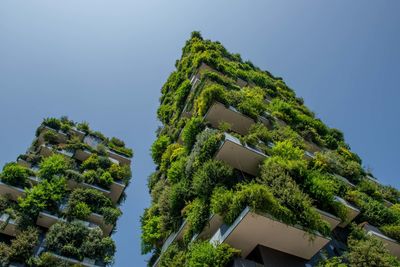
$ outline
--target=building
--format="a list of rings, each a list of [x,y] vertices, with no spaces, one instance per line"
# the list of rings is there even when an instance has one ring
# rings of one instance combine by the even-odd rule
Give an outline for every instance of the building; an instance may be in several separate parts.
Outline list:
[[[182,56],[161,91],[160,105],[157,114],[163,125],[157,132],[157,138],[152,147],[152,155],[157,168],[147,181],[153,202],[142,217],[142,235],[143,253],[153,253],[148,266],[239,266],[243,267],[314,266],[335,261],[346,263],[357,261],[356,253],[363,253],[354,249],[364,243],[374,247],[379,253],[367,255],[380,266],[390,266],[397,263],[400,256],[399,191],[389,186],[380,185],[372,175],[362,168],[361,160],[344,141],[343,134],[338,130],[327,126],[313,114],[285,83],[282,79],[258,68],[248,61],[243,61],[239,55],[229,53],[220,43],[203,39],[199,33],[194,32],[184,47]]]
[[[116,246],[110,236],[114,230],[116,222],[121,213],[118,205],[124,198],[124,191],[130,182],[132,150],[125,147],[124,142],[116,138],[107,138],[101,133],[90,129],[88,123],[76,123],[65,117],[45,119],[37,130],[32,146],[14,162],[5,165],[0,175],[0,219],[1,223],[0,232],[1,239],[0,248],[0,266],[7,266],[83,266],[91,267],[108,265],[112,262]]]

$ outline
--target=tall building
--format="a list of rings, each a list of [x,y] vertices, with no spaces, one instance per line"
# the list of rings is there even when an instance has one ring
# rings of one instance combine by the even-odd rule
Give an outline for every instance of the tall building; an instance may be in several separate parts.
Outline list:
[[[110,139],[99,132],[91,130],[87,123],[76,123],[65,117],[45,119],[36,132],[36,137],[26,153],[19,156],[16,162],[6,163],[0,175],[0,266],[84,266],[91,267],[111,265],[116,247],[110,236],[114,230],[116,222],[121,213],[118,205],[124,197],[124,191],[131,178],[130,165],[133,151],[125,146],[124,142],[114,137]]]
[[[153,253],[148,266],[274,266],[360,266],[399,266],[400,248],[400,218],[399,191],[392,187],[380,184],[372,174],[363,168],[359,156],[351,151],[341,132],[324,124],[285,83],[282,79],[256,67],[249,61],[243,61],[239,55],[230,53],[219,43],[204,39],[195,31],[184,46],[181,59],[176,62],[176,67],[161,90],[160,106],[156,115],[163,124],[150,151],[158,169],[149,177],[148,185],[153,200],[142,216],[142,253]]]

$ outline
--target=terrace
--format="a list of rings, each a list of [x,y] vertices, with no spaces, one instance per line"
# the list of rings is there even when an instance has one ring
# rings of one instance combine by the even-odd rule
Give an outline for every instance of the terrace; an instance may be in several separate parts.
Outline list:
[[[277,220],[266,214],[260,214],[251,210],[247,206],[231,226],[222,225],[209,242],[214,243],[227,243],[233,247],[241,250],[242,257],[246,258],[249,254],[257,245],[261,245],[267,247],[292,255],[305,259],[310,259],[330,241],[330,239],[319,234],[315,233],[312,240],[307,231],[300,226],[291,226]]]
[[[22,188],[6,184],[0,181],[0,195],[3,196],[9,197],[11,199],[15,201],[17,201],[19,197],[24,197],[25,195],[25,190]]]
[[[56,140],[54,140],[58,143],[66,143],[68,139],[68,135],[65,133],[59,130],[58,131],[54,129],[47,126],[42,126],[40,130],[40,135],[39,133],[38,140],[39,144],[42,144],[46,142],[46,134],[47,132],[51,132],[55,134]]]
[[[262,162],[267,156],[262,152],[254,148],[241,144],[240,140],[233,136],[225,132],[225,138],[215,156],[215,159],[223,161],[232,166],[232,167],[249,174],[255,176],[258,174],[259,166]]]

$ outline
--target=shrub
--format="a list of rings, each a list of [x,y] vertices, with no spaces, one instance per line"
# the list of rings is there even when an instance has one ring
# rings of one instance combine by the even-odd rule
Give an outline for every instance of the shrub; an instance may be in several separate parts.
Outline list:
[[[188,157],[181,157],[179,160],[172,162],[170,167],[167,172],[167,173],[168,182],[169,180],[172,184],[177,183],[182,180],[185,179],[185,169],[187,158]]]
[[[195,105],[196,114],[199,116],[204,116],[206,113],[208,109],[212,104],[215,100],[224,104],[227,104],[227,98],[225,89],[223,86],[216,84],[212,84],[212,85],[205,87],[202,91],[199,96],[196,100]]]
[[[207,241],[203,242],[198,242],[191,245],[187,254],[186,259],[187,257],[185,266],[191,267],[206,266],[223,267],[227,265],[234,257],[239,255],[239,251],[231,247],[227,244],[222,244],[214,246]]]
[[[34,187],[30,189],[26,189],[26,194],[25,198],[21,198],[18,200],[22,213],[28,215],[32,220],[36,220],[36,217],[40,211],[47,210],[54,212],[58,212],[58,207],[60,202],[66,194],[66,183],[64,179],[56,179],[58,180],[49,181],[45,180],[40,183]]]
[[[216,188],[213,193],[211,200],[211,208],[214,213],[217,213],[223,216],[225,222],[231,224],[243,210],[247,206],[248,206],[255,211],[268,213],[278,219],[288,223],[290,222],[290,217],[289,210],[279,204],[279,203],[270,191],[269,188],[263,185],[255,183],[251,183],[249,184],[238,184],[234,191],[221,188]]]
[[[113,183],[113,179],[111,175],[108,171],[106,171],[99,177],[99,181],[98,182],[100,186],[107,188],[109,188],[112,183]]]
[[[48,130],[43,134],[43,138],[46,143],[52,144],[56,144],[58,140],[58,137],[56,132],[52,130]]]
[[[42,124],[51,128],[57,131],[61,129],[61,121],[59,119],[55,118],[45,118],[42,123]]]
[[[163,236],[161,229],[161,217],[159,216],[157,206],[153,206],[150,208],[145,210],[144,214],[141,218],[141,232],[142,232],[141,236],[142,244],[141,248],[142,250],[142,255],[150,252],[158,246]]]
[[[8,266],[9,262],[27,263],[31,257],[34,252],[34,250],[37,245],[39,241],[37,229],[31,227],[19,233],[16,238],[12,240],[10,246],[4,243],[0,243],[0,262],[1,266]]]
[[[400,225],[396,224],[397,225],[385,225],[381,227],[380,228],[381,231],[386,235],[398,241],[400,241]]]
[[[185,233],[184,239],[189,242],[193,235],[202,231],[208,220],[209,216],[209,207],[206,202],[202,199],[196,198],[187,205],[183,210],[183,214],[186,219],[187,225],[188,223],[188,228]]]
[[[245,88],[240,91],[240,99],[238,104],[237,105],[237,109],[244,114],[254,119],[257,119],[259,115],[263,113],[265,110],[265,91],[262,89],[258,87],[255,87],[251,88]]]
[[[220,161],[213,160],[209,160],[202,165],[194,174],[192,183],[194,192],[198,196],[203,198],[207,198],[211,195],[213,188],[219,185],[228,185],[228,186],[232,184],[233,169],[228,165]]]
[[[129,166],[127,165],[123,165],[121,166],[117,164],[112,164],[108,170],[108,171],[111,175],[113,179],[119,181],[119,180],[125,182],[125,184],[128,184],[132,174],[131,175],[131,170]]]
[[[70,164],[64,156],[56,154],[44,159],[43,160],[40,164],[40,168],[38,173],[39,177],[43,179],[50,180],[54,178],[54,176],[61,176],[65,175],[66,170],[70,167]]]
[[[99,156],[96,154],[91,154],[90,158],[89,156],[85,161],[82,162],[80,169],[81,167],[81,170],[97,170],[100,166]]]
[[[160,258],[158,266],[163,267],[168,267],[172,266],[177,267],[183,267],[185,266],[186,256],[184,249],[180,247],[175,243],[172,243],[165,252],[163,252],[160,256]]]
[[[79,222],[73,222],[69,223],[59,222],[50,227],[46,237],[46,247],[49,251],[53,251],[59,253],[64,256],[71,257],[81,260],[85,257],[102,260],[109,264],[112,261],[115,250],[115,245],[109,237],[103,237],[103,234],[100,228],[93,229],[89,229]]]
[[[160,135],[156,141],[153,144],[151,148],[151,153],[153,160],[156,164],[160,164],[161,162],[161,158],[164,152],[168,146],[171,142],[169,137],[166,135]]]
[[[200,117],[192,117],[187,123],[183,129],[182,132],[182,140],[186,148],[190,151],[191,147],[192,148],[196,141],[196,137],[204,128],[203,119]]]
[[[29,175],[29,171],[26,168],[19,165],[16,163],[12,162],[4,165],[3,170],[0,176],[2,181],[7,184],[9,184],[15,186],[24,186],[27,184],[27,180]]]

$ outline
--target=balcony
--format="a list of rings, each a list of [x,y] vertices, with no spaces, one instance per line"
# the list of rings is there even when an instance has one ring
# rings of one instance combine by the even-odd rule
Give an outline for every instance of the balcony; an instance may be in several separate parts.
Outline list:
[[[198,239],[203,240],[210,239],[218,230],[222,225],[223,223],[223,219],[220,215],[216,214],[212,214],[210,217],[208,222],[204,229],[203,229],[201,233],[194,237],[194,239]]]
[[[114,161],[114,163],[118,163],[124,165],[130,165],[131,163],[131,159],[115,151],[109,149],[107,152],[108,152],[108,157],[109,155],[110,160]],[[116,161],[118,162],[115,162]]]
[[[330,227],[331,230],[335,229],[341,222],[341,219],[332,214],[319,209],[317,209],[317,211],[320,215],[322,219],[329,223]]]
[[[214,235],[210,241],[212,243],[227,243],[233,247],[241,250],[242,257],[246,258],[249,254],[257,245],[261,245],[267,247],[292,255],[305,259],[310,259],[331,240],[316,233],[313,240],[301,226],[291,226],[277,220],[266,214],[261,214],[251,211],[247,206],[231,226],[223,225]]]
[[[8,197],[13,200],[16,201],[17,201],[19,197],[24,197],[25,195],[25,190],[22,188],[6,184],[0,181],[0,195]]]
[[[52,155],[53,155],[54,151],[55,152],[59,154],[63,155],[70,158],[74,155],[74,153],[69,151],[63,150],[53,150],[53,147],[52,147],[48,145],[42,144],[39,148],[39,154],[44,157],[48,157]]]
[[[80,140],[84,140],[83,139],[85,136],[86,135],[85,132],[81,131],[74,127],[69,130],[70,135],[77,136]]]
[[[226,122],[231,126],[231,130],[242,135],[246,135],[251,127],[255,122],[254,120],[247,116],[241,113],[232,107],[228,107],[218,102],[214,102],[205,115],[204,120],[212,125],[213,128],[218,128],[221,122]]]
[[[58,222],[65,222],[66,220],[57,216],[44,211],[39,213],[36,223],[37,225],[48,229],[49,228],[53,225]]]
[[[335,177],[343,182],[347,185],[352,188],[353,188],[357,187],[347,179],[337,174],[334,174]]]
[[[50,131],[56,134],[57,139],[56,142],[59,143],[66,143],[68,139],[68,135],[61,131],[58,131],[47,126],[43,126],[40,131],[40,133],[38,137],[38,141],[40,145],[41,144],[45,143],[44,136],[46,133],[46,132]]]
[[[113,225],[106,224],[102,215],[96,213],[92,213],[86,220],[89,222],[94,224],[100,227],[103,232],[104,236],[109,236],[111,233],[114,227]]]
[[[386,247],[390,252],[393,255],[400,259],[400,243],[399,243],[395,240],[384,235],[380,230],[373,226],[367,223],[366,222],[363,226],[364,230],[368,233],[367,234],[375,237],[383,242],[386,246]]]
[[[246,145],[242,145],[240,141],[235,137],[225,132],[225,140],[224,140],[215,156],[215,159],[223,161],[232,166],[232,167],[249,174],[255,176],[258,174],[259,166],[262,162],[267,156],[262,152]]]
[[[336,201],[344,205],[345,206],[347,211],[346,220],[340,223],[339,226],[340,227],[344,228],[360,214],[360,210],[353,205],[348,202],[342,198],[335,196],[335,201]]]
[[[11,219],[9,214],[3,213],[5,214],[1,214],[0,219],[0,225],[1,225],[0,229],[0,233],[10,236],[11,236],[15,237],[17,233],[17,226],[16,222],[12,219]]]
[[[78,160],[79,160],[83,162],[84,161],[90,157],[92,153],[88,150],[87,149],[81,150],[83,149],[79,149],[75,151],[74,157]]]
[[[91,259],[87,258],[84,258],[83,261],[81,261],[71,258],[63,256],[61,256],[55,253],[51,252],[46,252],[48,253],[53,257],[57,259],[61,260],[68,263],[72,266],[76,266],[93,267],[103,267],[106,265],[96,263],[96,260]],[[42,253],[44,250],[44,248],[42,248],[41,251]]]

